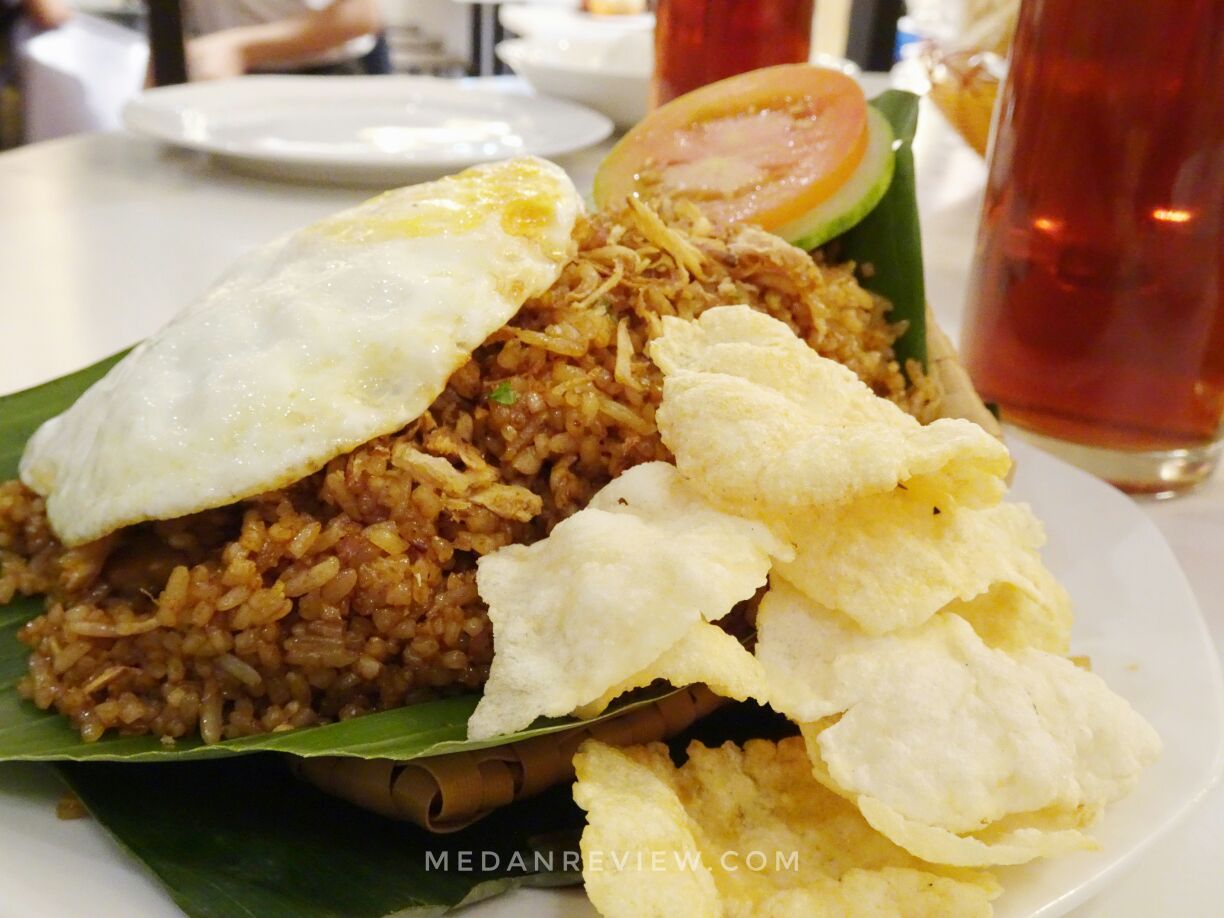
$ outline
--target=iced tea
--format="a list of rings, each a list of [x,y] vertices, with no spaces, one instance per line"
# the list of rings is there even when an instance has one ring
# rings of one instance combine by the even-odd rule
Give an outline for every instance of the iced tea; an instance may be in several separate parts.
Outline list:
[[[804,62],[809,59],[814,0],[658,0],[655,38],[656,58],[652,103],[658,105],[699,87],[746,71],[779,64]]]
[[[1043,436],[1121,454],[1190,452],[1214,459],[1224,420],[1224,0],[1179,0],[1178,4],[1135,0],[1024,0],[996,127],[966,327],[965,360],[983,397],[1001,405],[1005,419]],[[1172,473],[1152,466],[1156,479],[1145,484],[1141,465],[1131,464],[1133,472],[1104,474],[1136,489],[1160,490]]]

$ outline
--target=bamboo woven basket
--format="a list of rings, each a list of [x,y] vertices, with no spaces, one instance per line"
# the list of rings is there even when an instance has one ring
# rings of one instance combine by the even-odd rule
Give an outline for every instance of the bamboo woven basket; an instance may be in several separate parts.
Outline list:
[[[501,806],[532,796],[573,776],[572,754],[589,736],[614,745],[630,745],[667,739],[680,733],[725,702],[700,684],[663,697],[654,703],[599,722],[479,751],[454,753],[408,761],[327,757],[292,760],[295,773],[324,791],[391,818],[412,822],[435,833],[461,830]],[[950,341],[927,310],[928,372],[942,393],[938,416],[970,419],[1000,438],[1001,428],[972,385]]]

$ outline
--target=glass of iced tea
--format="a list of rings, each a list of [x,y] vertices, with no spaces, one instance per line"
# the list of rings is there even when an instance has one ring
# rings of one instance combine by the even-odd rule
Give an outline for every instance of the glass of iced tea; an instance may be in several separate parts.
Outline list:
[[[1048,449],[1133,492],[1167,497],[1207,479],[1219,459],[1224,431],[1224,0],[1110,0],[1024,0],[996,123],[965,332],[965,359],[983,397],[1000,405],[1003,418]]]
[[[704,85],[747,71],[778,64],[805,62],[809,59],[814,0],[657,0],[655,46],[655,68],[651,102],[656,106]]]

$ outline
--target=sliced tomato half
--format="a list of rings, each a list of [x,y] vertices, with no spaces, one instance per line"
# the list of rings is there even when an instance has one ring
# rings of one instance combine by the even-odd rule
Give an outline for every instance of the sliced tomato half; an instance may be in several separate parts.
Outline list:
[[[796,63],[752,71],[707,86],[680,97],[655,110],[625,135],[602,163],[595,177],[594,196],[599,207],[613,206],[634,193],[648,199],[667,196],[692,199],[714,222],[725,223],[748,221],[770,229],[795,221],[834,194],[848,179],[862,160],[868,141],[867,101],[855,80],[837,71]]]

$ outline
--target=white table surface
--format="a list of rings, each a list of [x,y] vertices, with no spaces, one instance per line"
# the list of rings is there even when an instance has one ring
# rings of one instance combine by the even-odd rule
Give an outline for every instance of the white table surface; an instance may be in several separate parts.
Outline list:
[[[0,340],[8,345],[0,365],[0,393],[17,390],[84,366],[151,333],[247,249],[368,195],[368,191],[283,184],[240,176],[205,158],[120,133],[71,138],[0,154]],[[1077,918],[1147,918],[1166,915],[1194,918],[1224,914],[1224,787],[1217,786],[1183,825],[1154,845],[1118,884],[1075,912]],[[985,172],[982,162],[933,111],[925,111],[917,143],[920,207],[923,218],[928,295],[943,326],[954,334],[959,330],[966,277]],[[1224,479],[1220,474],[1198,493],[1173,501],[1142,505],[1171,543],[1195,590],[1218,647],[1224,645]],[[30,804],[18,825],[0,826],[0,846],[11,865],[57,856],[54,840],[71,835],[83,852],[70,857],[62,868],[108,865],[123,856],[88,822],[48,824],[45,810],[56,794],[49,778],[33,767],[0,770],[0,781],[29,788]],[[117,881],[125,877],[123,902],[95,896],[96,890],[81,890],[80,904],[95,916],[164,913],[169,899],[150,886],[131,886],[137,867],[107,866]],[[560,160],[585,188],[605,147]],[[5,832],[29,840],[18,851],[6,843]],[[0,890],[0,917],[11,915]]]

